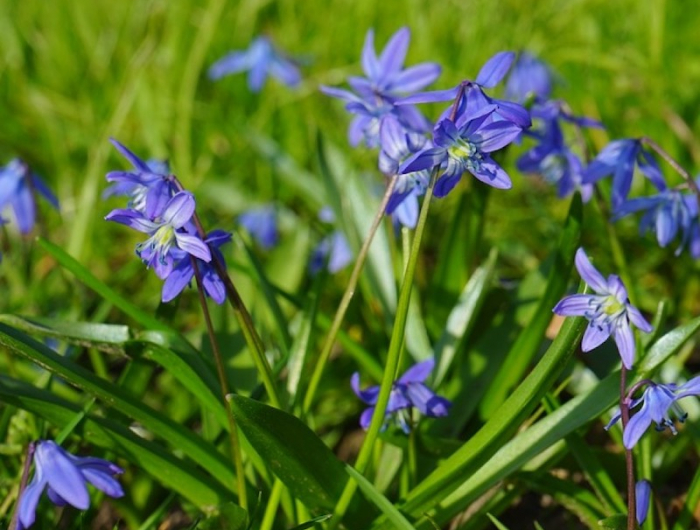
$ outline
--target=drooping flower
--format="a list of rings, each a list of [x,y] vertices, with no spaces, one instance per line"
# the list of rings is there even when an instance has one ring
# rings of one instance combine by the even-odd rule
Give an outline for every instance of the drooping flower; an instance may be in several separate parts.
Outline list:
[[[515,101],[521,104],[529,100],[536,102],[543,102],[549,99],[551,95],[553,84],[553,76],[550,68],[545,62],[527,52],[523,51],[519,55],[508,76],[505,87],[505,94],[508,99]]]
[[[400,169],[400,173],[405,174],[440,167],[441,174],[435,188],[435,197],[442,197],[448,194],[458,182],[465,171],[487,184],[498,189],[508,189],[512,186],[510,177],[488,154],[502,148],[520,134],[521,128],[511,122],[503,120],[493,121],[490,118],[496,107],[481,108],[481,113],[463,122],[459,127],[450,119],[443,119],[436,125],[433,136],[433,147],[426,148],[407,160]]]
[[[391,419],[396,422],[406,434],[410,431],[410,413],[412,408],[418,409],[421,414],[430,417],[441,417],[447,415],[451,406],[451,402],[445,398],[436,394],[424,383],[434,368],[434,358],[416,364],[405,372],[398,380],[393,383],[385,415],[384,429]],[[360,426],[368,430],[380,391],[380,386],[375,386],[360,390],[360,375],[356,371],[351,378],[351,385],[356,395],[365,403],[371,406],[361,413]]]
[[[380,123],[385,116],[392,115],[410,132],[424,133],[430,130],[430,123],[413,105],[403,105],[398,108],[395,104],[399,97],[423,88],[435,81],[440,74],[440,66],[434,63],[423,63],[404,69],[403,66],[410,38],[410,31],[406,28],[401,28],[391,38],[378,58],[375,51],[373,30],[368,31],[362,54],[362,66],[366,77],[353,76],[347,80],[353,91],[324,86],[320,90],[327,95],[344,100],[346,104],[346,110],[356,116],[350,126],[348,134],[351,145],[356,146],[362,141],[369,147],[378,147]]]
[[[118,498],[124,495],[121,485],[114,477],[122,473],[122,469],[109,461],[92,457],[77,457],[67,452],[53,441],[39,441],[34,452],[34,476],[24,491],[19,501],[18,518],[21,528],[27,528],[33,525],[36,516],[35,512],[41,495],[45,489],[50,500],[59,507],[69,504],[81,510],[88,509],[90,500],[86,484],[91,484],[111,497]]]
[[[254,39],[247,50],[231,52],[213,64],[208,71],[209,79],[217,80],[224,76],[241,72],[248,71],[248,88],[254,92],[260,92],[268,76],[272,76],[287,86],[294,87],[299,84],[301,77],[299,70],[295,63],[275,48],[267,37],[261,36]]]
[[[116,183],[105,192],[110,195],[126,195],[130,197],[129,208],[142,213],[149,219],[153,219],[161,214],[167,203],[178,192],[168,174],[169,168],[165,165],[152,162],[145,162],[113,137],[109,140],[115,147],[133,166],[133,171],[111,171],[106,176],[107,181]]]
[[[239,224],[244,227],[263,249],[268,250],[277,244],[279,237],[277,226],[277,218],[274,206],[269,205],[259,207],[250,209],[238,216],[238,220]]]
[[[39,176],[32,172],[27,164],[19,158],[16,158],[0,169],[0,213],[7,208],[11,208],[19,230],[21,234],[28,234],[33,230],[36,220],[36,209],[35,192],[44,197],[54,208],[59,209],[59,201]]]
[[[636,347],[631,324],[648,334],[653,328],[644,318],[637,308],[630,304],[625,286],[617,275],[611,274],[606,280],[590,262],[583,248],[579,248],[575,257],[575,265],[583,280],[594,290],[596,294],[576,294],[565,297],[554,307],[553,312],[563,316],[583,316],[590,321],[584,335],[581,346],[583,351],[587,352],[599,346],[612,335],[616,343],[623,364],[627,369],[631,369],[634,361]]]
[[[187,233],[184,229],[185,225],[191,221],[195,210],[195,202],[194,197],[190,192],[182,191],[172,197],[165,205],[162,214],[154,219],[148,218],[144,213],[131,209],[116,209],[106,216],[106,220],[118,222],[139,231],[151,235],[147,240],[137,245],[136,252],[148,267],[153,267],[158,277],[165,280],[171,272],[173,267],[174,258],[171,249],[177,248],[207,262],[211,261],[211,254],[209,248],[198,236]]]
[[[648,480],[641,480],[636,482],[635,486],[636,504],[636,519],[639,526],[642,526],[647,517],[652,493],[651,484]]]
[[[698,235],[697,227],[698,205],[696,194],[683,193],[679,190],[665,188],[655,196],[631,199],[624,202],[616,209],[614,219],[618,219],[633,213],[646,210],[640,222],[640,233],[650,231],[655,233],[659,246],[665,247],[676,238],[677,234],[681,233],[681,243],[676,252],[676,256],[688,245],[692,251],[698,248],[698,242],[693,241]]]
[[[613,175],[611,201],[613,209],[617,210],[628,197],[631,186],[635,166],[639,167],[640,171],[660,190],[665,189],[665,182],[658,164],[651,152],[646,149],[640,139],[622,139],[610,142],[596,157],[584,171],[583,179],[584,183],[592,184],[609,175]]]
[[[677,402],[685,397],[694,396],[700,397],[700,376],[696,376],[681,386],[672,383],[668,384],[655,383],[651,381],[644,381],[647,385],[641,397],[631,401],[629,405],[631,411],[641,404],[641,408],[632,415],[623,433],[623,445],[629,449],[633,448],[653,421],[657,431],[662,431],[668,428],[675,435],[677,431],[672,415],[681,423],[685,421],[687,415]],[[611,420],[605,428],[608,429],[622,418],[619,411]]]
[[[212,255],[212,261],[208,262],[199,258],[195,258],[202,281],[204,292],[218,304],[223,304],[226,298],[226,292],[225,285],[218,274],[214,265],[213,260],[217,259],[225,269],[225,260],[219,248],[223,245],[231,241],[231,234],[222,230],[212,230],[204,240]],[[194,268],[190,254],[174,247],[171,251],[174,262],[173,269],[164,282],[162,289],[162,301],[166,303],[172,300],[183,291],[186,286],[190,283],[195,274]]]

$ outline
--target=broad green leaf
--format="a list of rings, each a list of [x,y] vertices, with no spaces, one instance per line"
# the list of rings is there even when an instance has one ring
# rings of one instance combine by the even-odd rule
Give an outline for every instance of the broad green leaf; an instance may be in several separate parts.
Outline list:
[[[205,512],[211,512],[217,506],[234,498],[234,494],[214,479],[198,470],[195,465],[185,460],[176,458],[161,445],[137,436],[128,428],[108,419],[87,414],[75,428],[74,433],[94,445],[114,451],[137,467],[144,470],[165,487],[176,491],[188,499]],[[42,418],[59,428],[63,428],[81,414],[80,406],[63,400],[52,393],[0,375],[0,397],[3,402],[28,411]]]
[[[538,294],[538,305],[531,319],[522,331],[506,357],[489,390],[480,403],[481,417],[490,417],[503,402],[527,371],[541,344],[548,326],[552,319],[552,309],[561,298],[567,288],[576,250],[579,248],[582,217],[582,205],[580,195],[575,195],[571,203],[570,209],[559,244],[554,254],[545,291]]]
[[[611,374],[589,391],[576,397],[565,403],[555,411],[519,434],[511,441],[501,444],[497,452],[484,464],[444,497],[434,497],[440,504],[439,513],[433,513],[433,518],[441,524],[468,506],[497,483],[519,469],[529,461],[585,424],[599,417],[616,404],[619,399],[619,371]],[[670,357],[678,352],[685,342],[700,330],[700,316],[689,323],[666,334],[654,344],[641,362],[641,366],[630,374],[630,379],[640,379],[648,377]],[[565,328],[578,319],[567,319],[559,337],[565,332]],[[416,527],[422,530],[428,530],[431,526],[422,522]],[[471,440],[464,445],[470,445]],[[559,336],[553,345],[557,343]]]
[[[252,446],[268,464],[277,477],[281,480],[294,496],[300,500],[311,510],[333,510],[348,479],[344,466],[321,440],[299,419],[289,414],[251,399],[236,395],[228,396],[237,423]],[[365,517],[374,510],[365,508],[350,513],[345,520],[351,528],[361,528]]]
[[[125,355],[123,344],[131,338],[129,328],[122,325],[105,324],[85,322],[67,322],[56,319],[35,317],[24,317],[12,315],[0,315],[0,321],[5,323],[28,334],[54,338],[79,346],[92,347],[108,353]]]
[[[457,303],[453,308],[448,318],[444,331],[434,349],[434,354],[436,365],[433,379],[435,388],[439,387],[451,367],[457,353],[462,350],[463,344],[469,333],[482,306],[485,296],[494,274],[497,253],[494,249],[483,267],[478,268],[472,275],[464,287]]]
[[[361,474],[350,466],[345,466],[346,471],[356,482],[366,498],[378,507],[387,517],[393,524],[396,529],[403,530],[416,530],[400,511]]]
[[[95,375],[91,372],[67,359],[62,357],[49,348],[21,332],[0,323],[0,344],[9,350],[24,357],[64,379],[68,383],[77,387],[94,396],[107,405],[116,409],[142,424],[145,429],[149,430],[190,457],[224,484],[233,485],[234,481],[230,463],[211,445],[195,435],[192,431],[149,407],[144,403],[121,388]]]

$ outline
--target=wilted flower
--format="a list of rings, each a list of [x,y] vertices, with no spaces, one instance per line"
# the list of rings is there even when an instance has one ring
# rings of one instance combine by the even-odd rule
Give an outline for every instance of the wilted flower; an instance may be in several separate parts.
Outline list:
[[[553,309],[554,313],[565,316],[583,316],[589,320],[581,345],[583,351],[587,352],[597,347],[612,335],[617,345],[623,365],[628,369],[632,368],[635,355],[635,341],[630,322],[644,332],[650,332],[653,328],[644,318],[637,308],[630,304],[625,286],[617,275],[611,274],[606,280],[590,262],[583,248],[579,248],[575,257],[576,268],[584,281],[594,290],[596,294],[576,294],[565,297]]]
[[[410,431],[409,421],[411,409],[416,408],[424,415],[430,417],[439,417],[446,416],[452,403],[445,398],[436,394],[424,384],[434,367],[434,359],[431,358],[415,365],[407,370],[397,381],[393,383],[385,415],[385,429],[388,421],[393,418],[406,434]],[[360,425],[368,430],[380,391],[380,386],[370,387],[364,390],[360,390],[360,375],[356,371],[351,378],[351,385],[355,393],[362,401],[371,406],[364,411],[360,418]]]
[[[511,70],[506,81],[505,90],[506,97],[519,103],[523,103],[529,100],[533,100],[536,102],[543,102],[549,99],[552,91],[553,79],[552,72],[546,63],[527,52],[521,52]]]
[[[633,448],[653,421],[656,425],[656,431],[663,431],[667,426],[674,436],[677,432],[671,413],[682,423],[686,420],[687,414],[677,403],[680,399],[691,396],[700,396],[700,376],[697,376],[680,386],[673,384],[662,384],[649,381],[643,381],[647,386],[640,398],[633,400],[629,405],[631,411],[641,403],[641,408],[631,417],[623,433],[623,445],[629,449]],[[618,411],[605,428],[608,429],[620,419],[621,415]]]
[[[116,209],[109,213],[104,219],[123,224],[151,236],[145,241],[137,245],[136,252],[148,267],[153,267],[158,277],[164,280],[172,272],[174,257],[171,250],[177,248],[207,262],[211,261],[211,254],[209,248],[199,237],[188,233],[182,228],[191,220],[195,210],[195,201],[193,195],[189,192],[183,191],[178,193],[169,200],[165,206],[163,212],[154,219],[150,219],[142,212],[130,209]]]
[[[173,248],[171,252],[174,262],[173,269],[163,283],[162,292],[162,299],[164,303],[173,300],[191,281],[195,274],[194,268],[190,254],[177,248]],[[217,303],[222,304],[226,298],[226,291],[224,282],[220,278],[212,261],[208,262],[199,258],[195,258],[202,280],[202,284],[205,293]],[[231,234],[222,230],[212,230],[204,240],[212,255],[212,260],[216,259],[225,267],[225,261],[219,247],[231,241]]]
[[[665,183],[660,169],[652,153],[646,150],[640,139],[623,139],[611,142],[602,150],[584,171],[583,182],[587,184],[592,184],[609,175],[613,175],[611,202],[614,210],[621,206],[628,196],[631,186],[635,165],[639,167],[640,171],[659,189],[665,189]]]
[[[226,75],[248,71],[248,88],[254,92],[259,92],[262,88],[268,75],[272,76],[287,86],[294,87],[300,82],[301,77],[298,69],[294,62],[276,50],[268,38],[261,36],[254,39],[247,50],[231,52],[213,64],[210,68],[208,74],[211,80],[217,80]]]
[[[248,210],[240,215],[238,219],[239,224],[244,227],[263,249],[268,250],[276,245],[279,238],[279,234],[277,229],[276,214],[274,206],[270,205],[266,205]]]
[[[46,489],[49,499],[58,506],[69,504],[81,510],[86,510],[89,506],[89,496],[86,484],[91,484],[111,497],[118,498],[124,495],[122,488],[114,476],[123,473],[122,469],[109,461],[92,457],[77,457],[67,452],[52,441],[39,441],[34,452],[34,462],[35,470],[33,478],[24,491],[19,501],[18,516],[20,529],[30,527],[35,521],[35,512],[42,492]]]
[[[39,176],[32,172],[27,164],[19,158],[16,158],[0,169],[0,212],[9,207],[11,208],[21,234],[28,234],[33,230],[36,220],[36,211],[35,192],[44,197],[57,210],[59,206],[58,200]]]

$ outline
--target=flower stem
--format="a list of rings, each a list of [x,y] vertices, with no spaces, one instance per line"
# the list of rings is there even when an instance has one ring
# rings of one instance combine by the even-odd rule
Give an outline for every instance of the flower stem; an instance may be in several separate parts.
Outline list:
[[[435,183],[440,168],[436,168],[432,174],[425,195],[414,237],[408,262],[401,286],[395,319],[382,381],[369,428],[358,455],[355,468],[360,473],[364,473],[371,457],[372,451],[385,419],[385,414],[393,384],[397,375],[404,338],[408,311],[414,276],[420,247]],[[344,490],[337,504],[330,527],[335,528],[340,522],[351,501],[357,486],[355,480],[348,480]]]
[[[212,262],[219,277],[223,281],[229,302],[233,309],[253,358],[254,362],[266,389],[271,404],[277,408],[281,408],[281,403],[274,380],[271,368],[267,360],[263,343],[255,328],[250,315],[231,279],[225,266],[216,255],[212,255]],[[206,240],[206,233],[196,211],[192,219],[201,240]],[[170,179],[179,191],[183,191],[184,187],[175,175],[170,175]]]
[[[18,520],[19,514],[19,504],[27,485],[31,465],[35,448],[34,442],[31,442],[28,446],[20,482],[17,498],[10,523],[7,530],[18,530],[20,525]]]
[[[216,367],[223,398],[224,404],[227,409],[227,415],[229,426],[229,438],[236,474],[237,488],[240,504],[243,509],[247,509],[247,496],[241,448],[238,436],[237,428],[229,400],[225,397],[230,393],[224,363],[215,334],[207,304],[201,275],[195,256],[190,256],[195,275],[200,303],[205,321],[210,342],[214,356]]]
[[[335,314],[334,318],[309,382],[302,406],[302,414],[307,414],[313,404],[316,393],[324,370],[330,356],[331,351],[341,327],[342,322],[354,295],[358,280],[369,251],[371,244],[384,216],[387,204],[396,184],[397,176],[393,176],[389,182],[369,231],[358,254],[345,291]]]
[[[627,485],[628,510],[627,519],[627,530],[634,530],[637,528],[636,521],[636,494],[635,485],[634,466],[632,450],[625,448],[626,473]],[[621,369],[620,384],[620,407],[622,424],[624,433],[630,418],[629,400],[627,398],[627,370],[623,364]]]

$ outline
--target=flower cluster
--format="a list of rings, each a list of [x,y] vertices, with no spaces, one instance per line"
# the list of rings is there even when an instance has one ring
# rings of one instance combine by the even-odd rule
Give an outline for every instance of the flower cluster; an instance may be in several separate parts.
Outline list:
[[[34,456],[34,476],[22,494],[18,506],[18,530],[28,528],[34,524],[39,500],[45,489],[51,502],[59,506],[70,505],[81,510],[88,510],[90,501],[86,483],[91,484],[111,497],[118,498],[124,495],[121,485],[114,477],[123,473],[122,469],[109,461],[92,457],[77,457],[67,452],[53,441],[40,441],[35,445]]]
[[[406,433],[410,432],[411,411],[414,407],[422,414],[429,417],[442,417],[447,415],[452,403],[445,398],[436,394],[424,383],[434,368],[434,359],[431,358],[415,365],[407,370],[392,386],[389,400],[385,414],[384,428],[392,421],[396,424]],[[360,418],[360,426],[368,430],[380,391],[380,386],[369,387],[363,390],[360,389],[360,373],[354,373],[351,379],[351,386],[356,395],[369,406],[362,414]]]
[[[153,268],[157,276],[164,281],[162,292],[162,301],[167,302],[175,298],[190,282],[196,272],[195,267],[200,272],[206,294],[221,305],[225,299],[225,288],[212,263],[212,258],[224,263],[219,247],[231,239],[230,233],[218,230],[212,231],[208,236],[201,233],[194,221],[195,205],[194,195],[186,190],[182,190],[174,177],[168,174],[157,172],[157,166],[145,162],[116,140],[111,139],[118,151],[133,165],[132,171],[113,171],[107,174],[107,180],[115,183],[109,191],[110,195],[126,195],[130,198],[127,209],[114,209],[104,219],[123,224],[148,235],[148,239],[136,245],[136,253],[149,268]]]

